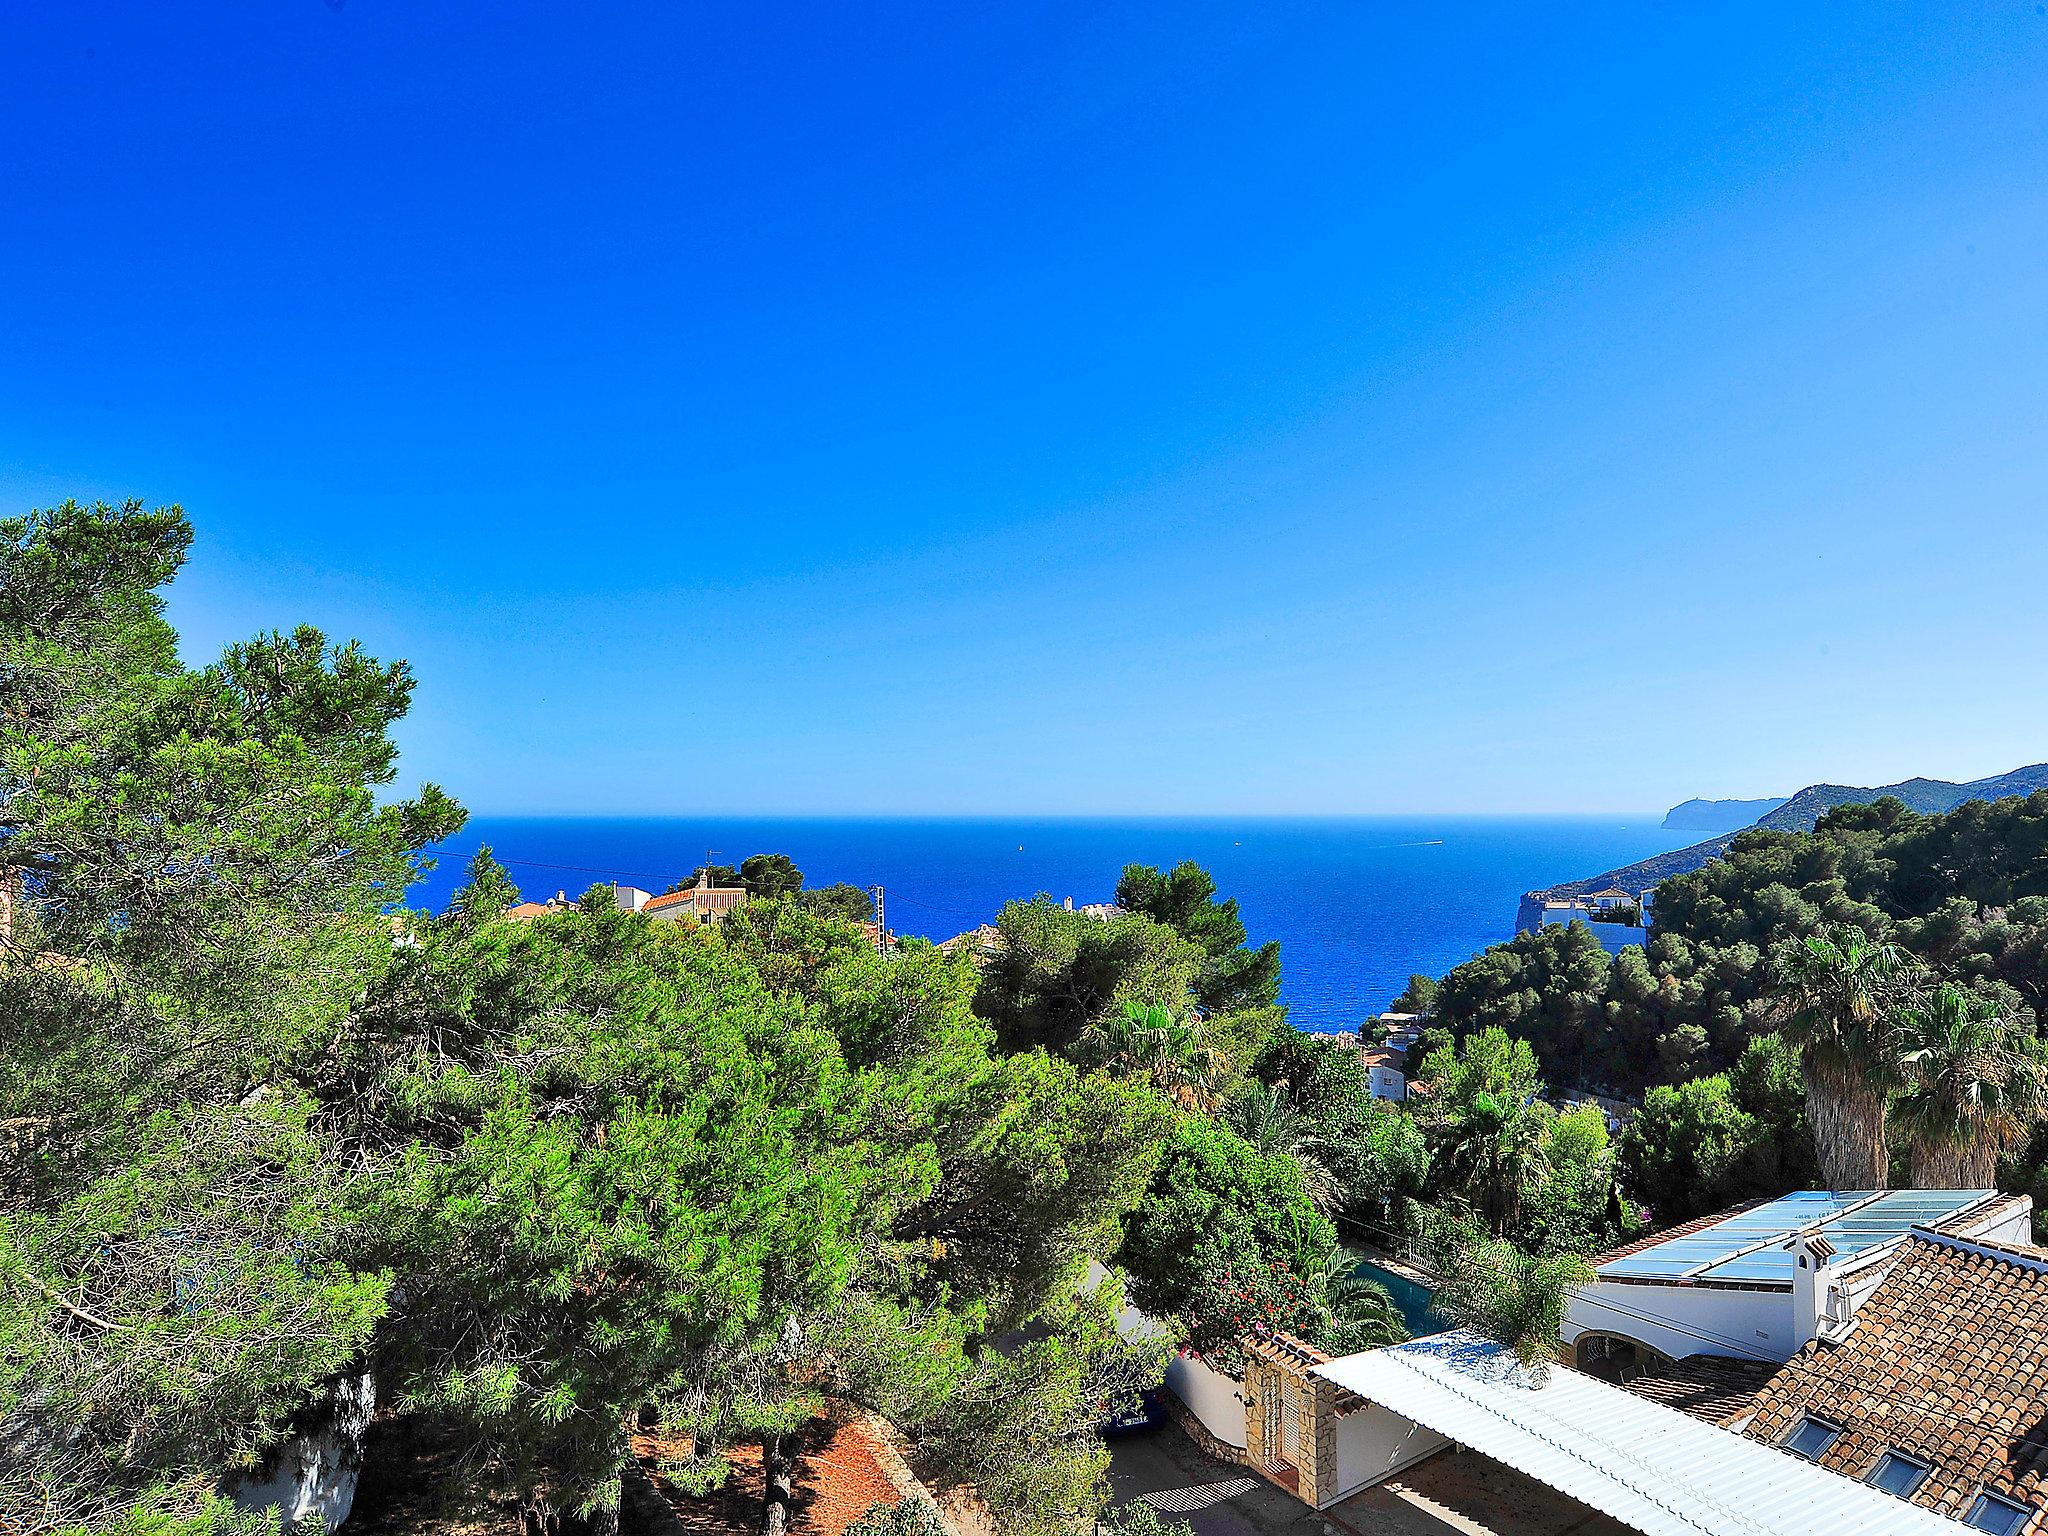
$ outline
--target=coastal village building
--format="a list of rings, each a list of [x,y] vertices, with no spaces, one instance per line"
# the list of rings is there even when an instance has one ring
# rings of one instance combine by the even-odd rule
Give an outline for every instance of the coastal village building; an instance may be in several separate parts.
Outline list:
[[[637,909],[653,920],[667,922],[683,921],[706,925],[716,924],[747,899],[745,887],[715,887],[710,885],[708,874],[700,874],[696,884],[687,888],[645,900]]]
[[[573,910],[578,904],[561,889],[545,902],[521,902],[506,910],[505,916],[516,919],[528,919],[549,913]],[[638,888],[613,882],[609,887],[619,908],[628,911],[644,911],[656,898]]]
[[[1647,893],[1632,893],[1616,888],[1580,896],[1541,896],[1535,907],[1536,929],[1584,922],[1603,947],[1613,954],[1632,945],[1646,945],[1649,937]],[[1632,915],[1640,919],[1636,922],[1617,920]]]
[[[1419,1016],[1405,1013],[1385,1013],[1377,1017],[1379,1044],[1370,1043],[1366,1034],[1358,1031],[1334,1032],[1317,1037],[1358,1053],[1365,1069],[1370,1092],[1375,1099],[1398,1102],[1409,1097],[1409,1081],[1405,1071],[1409,1051],[1420,1038],[1423,1022]]]
[[[1810,1345],[1770,1379],[1739,1426],[1743,1434],[1996,1536],[2039,1530],[2048,1496],[2048,1250],[1918,1230],[1904,1244],[1879,1285],[1836,1340]]]
[[[2030,1232],[2031,1200],[1990,1191],[1808,1191],[1746,1205],[1671,1229],[1610,1252],[1596,1262],[1597,1280],[1572,1298],[1562,1335],[1580,1366],[1623,1380],[1699,1354],[1780,1364],[1809,1342],[1846,1331],[1916,1227],[2002,1242],[2024,1241]]]
[[[1976,1530],[1996,1536],[2048,1536],[2048,1251],[2027,1245],[2033,1202],[1989,1190],[1801,1192],[1682,1225],[1604,1255],[1562,1330],[1576,1365],[1524,1367],[1497,1343],[1457,1330],[1335,1360],[1282,1333],[1248,1338],[1241,1384],[1184,1355],[1169,1376],[1201,1441],[1355,1529],[1376,1489],[1473,1482],[1442,1455],[1457,1450],[1519,1484],[1526,1507],[1514,1517],[1458,1518],[1469,1532],[1545,1529],[1666,1536],[1934,1536]]]
[[[525,920],[551,913],[570,911],[576,907],[576,902],[568,897],[565,891],[558,891],[553,897],[543,902],[521,902],[507,909],[504,916],[518,920]]]

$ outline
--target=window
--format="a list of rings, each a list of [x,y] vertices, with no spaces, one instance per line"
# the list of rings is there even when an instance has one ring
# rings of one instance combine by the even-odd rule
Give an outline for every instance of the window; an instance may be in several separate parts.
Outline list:
[[[1840,1427],[1812,1417],[1804,1417],[1780,1443],[1782,1447],[1808,1460],[1817,1460],[1842,1433]]]
[[[1987,1493],[1980,1493],[1965,1517],[1965,1524],[1993,1536],[2008,1536],[2019,1529],[2027,1517],[2027,1511],[2012,1501]]]
[[[1889,1494],[1902,1498],[1908,1498],[1928,1475],[1929,1466],[1888,1449],[1881,1455],[1866,1479],[1869,1484]]]

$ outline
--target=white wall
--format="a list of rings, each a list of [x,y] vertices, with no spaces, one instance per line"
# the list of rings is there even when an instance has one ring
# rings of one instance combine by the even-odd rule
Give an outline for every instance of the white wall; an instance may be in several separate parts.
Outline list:
[[[233,1482],[226,1491],[236,1508],[249,1514],[277,1510],[281,1529],[288,1530],[307,1515],[316,1515],[332,1533],[350,1514],[362,1459],[362,1438],[374,1410],[375,1392],[370,1375],[343,1380],[335,1389],[333,1407],[322,1426],[283,1443],[272,1458],[270,1475],[263,1480],[245,1479]]]
[[[1449,1439],[1375,1404],[1370,1404],[1338,1419],[1336,1429],[1336,1490],[1329,1503],[1348,1496],[1367,1486],[1377,1484],[1426,1457],[1453,1444]]]
[[[1242,1450],[1247,1444],[1242,1382],[1220,1372],[1196,1357],[1179,1353],[1167,1367],[1164,1383],[1219,1441]],[[1149,1341],[1173,1337],[1173,1327],[1126,1302],[1117,1315],[1117,1329],[1124,1337]],[[1083,1289],[1091,1293],[1108,1275],[1107,1269],[1093,1260]]]
[[[1787,1361],[1796,1348],[1792,1293],[1733,1290],[1694,1286],[1627,1285],[1598,1281],[1573,1296],[1567,1311],[1561,1339],[1569,1346],[1585,1331],[1613,1334],[1641,1342],[1674,1359],[1704,1353]]]
[[[1406,1098],[1406,1079],[1404,1074],[1396,1068],[1385,1066],[1375,1066],[1369,1069],[1369,1087],[1372,1097],[1381,1100],[1400,1101]]]
[[[1982,1228],[1967,1228],[1969,1235],[1991,1241],[2028,1246],[2032,1245],[2032,1201],[2028,1200],[2005,1215],[2003,1219],[1986,1225]]]
[[[1217,1440],[1241,1450],[1247,1446],[1245,1405],[1242,1398],[1243,1382],[1222,1373],[1195,1356],[1182,1353],[1168,1366],[1165,1383]]]

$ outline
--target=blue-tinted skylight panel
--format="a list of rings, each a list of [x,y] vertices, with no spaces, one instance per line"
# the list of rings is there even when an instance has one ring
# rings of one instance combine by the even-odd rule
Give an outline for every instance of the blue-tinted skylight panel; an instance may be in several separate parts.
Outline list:
[[[1789,1281],[1795,1262],[1783,1246],[1794,1232],[1820,1224],[1839,1255],[1853,1256],[1897,1240],[1912,1226],[1937,1222],[1988,1193],[1983,1191],[1897,1191],[1876,1196],[1874,1191],[1809,1191],[1784,1196],[1693,1233],[1671,1239],[1600,1267],[1600,1273],[1624,1277],[1678,1277],[1695,1272],[1708,1278],[1753,1282]]]
[[[1750,1282],[1788,1282],[1793,1274],[1794,1256],[1779,1248],[1773,1247],[1738,1257],[1712,1266],[1704,1272],[1703,1278],[1716,1280]]]

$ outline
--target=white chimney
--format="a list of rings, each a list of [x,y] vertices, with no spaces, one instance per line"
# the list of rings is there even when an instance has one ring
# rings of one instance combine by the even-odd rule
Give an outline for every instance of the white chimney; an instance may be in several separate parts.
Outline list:
[[[1832,1320],[1826,1312],[1834,1274],[1829,1261],[1837,1250],[1818,1230],[1795,1234],[1786,1247],[1795,1257],[1793,1280],[1793,1347],[1795,1351],[1819,1338]]]
[[[1074,910],[1074,901],[1071,895],[1065,897],[1064,904],[1065,910],[1070,912]]]

